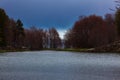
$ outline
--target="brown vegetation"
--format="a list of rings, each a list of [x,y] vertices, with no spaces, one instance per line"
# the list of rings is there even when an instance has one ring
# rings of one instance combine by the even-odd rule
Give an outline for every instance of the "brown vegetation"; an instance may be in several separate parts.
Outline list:
[[[25,29],[21,20],[18,19],[16,22],[15,20],[9,18],[3,9],[0,9],[0,49],[13,49],[11,50],[20,49],[38,50],[42,49],[47,48],[55,49],[63,47],[63,43],[64,43],[65,48],[71,48],[75,49],[86,48],[95,48],[94,51],[118,51],[119,53],[120,49],[120,41],[116,42],[113,42],[119,39],[119,35],[116,33],[119,33],[120,30],[118,29],[120,28],[119,24],[115,24],[118,23],[120,21],[119,18],[120,15],[118,14],[120,11],[117,11],[115,18],[114,15],[108,14],[105,15],[105,19],[100,16],[93,15],[81,17],[80,18],[78,21],[76,21],[73,27],[67,31],[66,35],[65,33],[64,41],[61,41],[61,40],[57,31],[55,28],[46,29],[46,30],[40,28],[32,27]],[[107,46],[102,46],[105,45]],[[119,8],[118,10],[120,10]],[[100,47],[101,46],[103,47]]]
[[[65,36],[65,45],[66,47],[79,48],[91,48],[100,46],[108,44],[116,40],[117,36],[116,26],[115,25],[113,16],[109,14],[107,14],[104,20],[103,18],[99,16],[93,15],[86,17],[83,18],[78,20],[74,25],[73,28],[68,31]]]
[[[0,49],[4,49],[7,50],[5,49],[15,50],[20,49],[18,50],[25,49],[36,50],[40,50],[44,48],[57,48],[61,47],[61,40],[57,31],[55,28],[51,28],[47,30],[44,30],[39,28],[39,29],[35,27],[31,27],[28,29],[24,29],[24,27],[22,21],[18,19],[16,22],[14,19],[10,19],[7,15],[3,9],[0,9]]]

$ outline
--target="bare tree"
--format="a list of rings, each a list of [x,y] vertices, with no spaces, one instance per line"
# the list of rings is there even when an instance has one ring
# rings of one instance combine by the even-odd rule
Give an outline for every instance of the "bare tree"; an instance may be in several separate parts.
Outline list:
[[[49,36],[50,44],[50,48],[57,48],[61,47],[61,40],[57,31],[55,28],[50,28],[49,31]]]

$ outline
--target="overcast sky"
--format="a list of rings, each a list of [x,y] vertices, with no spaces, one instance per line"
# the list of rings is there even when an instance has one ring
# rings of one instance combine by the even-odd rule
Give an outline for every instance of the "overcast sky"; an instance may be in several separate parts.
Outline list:
[[[73,26],[74,22],[79,19],[77,18],[82,15],[88,15],[95,14],[101,16],[105,15],[106,13],[110,13],[114,12],[108,9],[110,8],[114,9],[115,5],[115,4],[114,0],[0,0],[0,8],[1,8],[5,9],[6,13],[10,16],[9,17],[16,19],[21,19],[23,22],[25,27],[35,26],[45,28],[55,27],[56,28],[59,30],[65,30]]]

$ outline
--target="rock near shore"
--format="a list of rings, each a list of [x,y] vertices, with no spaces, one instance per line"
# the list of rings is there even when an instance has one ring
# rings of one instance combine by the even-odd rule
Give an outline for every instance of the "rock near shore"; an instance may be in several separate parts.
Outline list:
[[[88,51],[93,52],[115,52],[120,53],[120,40],[118,41],[116,41],[110,44],[99,47],[93,48],[88,50]]]

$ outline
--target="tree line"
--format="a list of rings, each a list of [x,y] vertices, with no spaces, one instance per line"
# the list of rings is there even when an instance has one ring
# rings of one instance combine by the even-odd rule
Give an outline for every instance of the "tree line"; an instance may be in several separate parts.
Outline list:
[[[39,28],[38,28],[34,26],[27,29],[25,29],[21,20],[19,19],[15,21],[14,19],[9,18],[9,17],[4,10],[5,9],[1,9],[0,7],[0,49],[23,49],[25,48],[33,50],[39,50],[45,48],[60,48],[61,46],[61,40],[57,31],[54,27],[46,30]]]
[[[55,28],[51,28],[47,30],[42,30],[44,29],[37,28],[33,26],[34,27],[30,27],[30,28],[25,30],[25,35],[26,35],[24,44],[26,45],[23,45],[32,50],[37,50],[45,48],[45,49],[48,48],[54,48],[54,49],[62,47],[61,46],[61,40],[57,31]]]
[[[115,2],[116,4],[115,11],[114,9],[115,13],[116,14],[106,14],[104,17],[104,18],[100,16],[93,15],[87,16],[80,16],[79,20],[75,22],[74,26],[70,29],[69,29],[65,35],[64,41],[65,45],[65,48],[92,48],[106,45],[111,43],[117,40],[120,40],[120,0],[116,0]]]
[[[85,16],[81,16],[80,15],[79,20],[76,21],[71,29],[67,30],[67,31],[64,37],[64,40],[61,40],[57,31],[54,27],[49,29],[44,29],[35,27],[35,26],[25,29],[23,24],[21,20],[20,19],[16,20],[9,18],[9,17],[4,10],[0,8],[0,49],[22,49],[26,48],[32,50],[37,50],[47,48],[62,48],[64,43],[64,47],[67,48],[92,48],[101,46],[109,44],[115,41],[120,39],[120,6],[117,6],[115,15],[113,14],[107,14],[103,17],[95,15]],[[119,1],[116,3],[120,3]]]
[[[75,22],[74,26],[69,30],[67,32],[65,36],[65,42],[66,48],[91,48],[100,46],[108,44],[116,40],[117,38],[117,33],[116,29],[117,31],[115,24],[114,16],[110,14],[106,14],[104,20],[102,17],[94,15],[86,16],[88,17],[84,16],[80,17],[80,19],[79,20]]]

